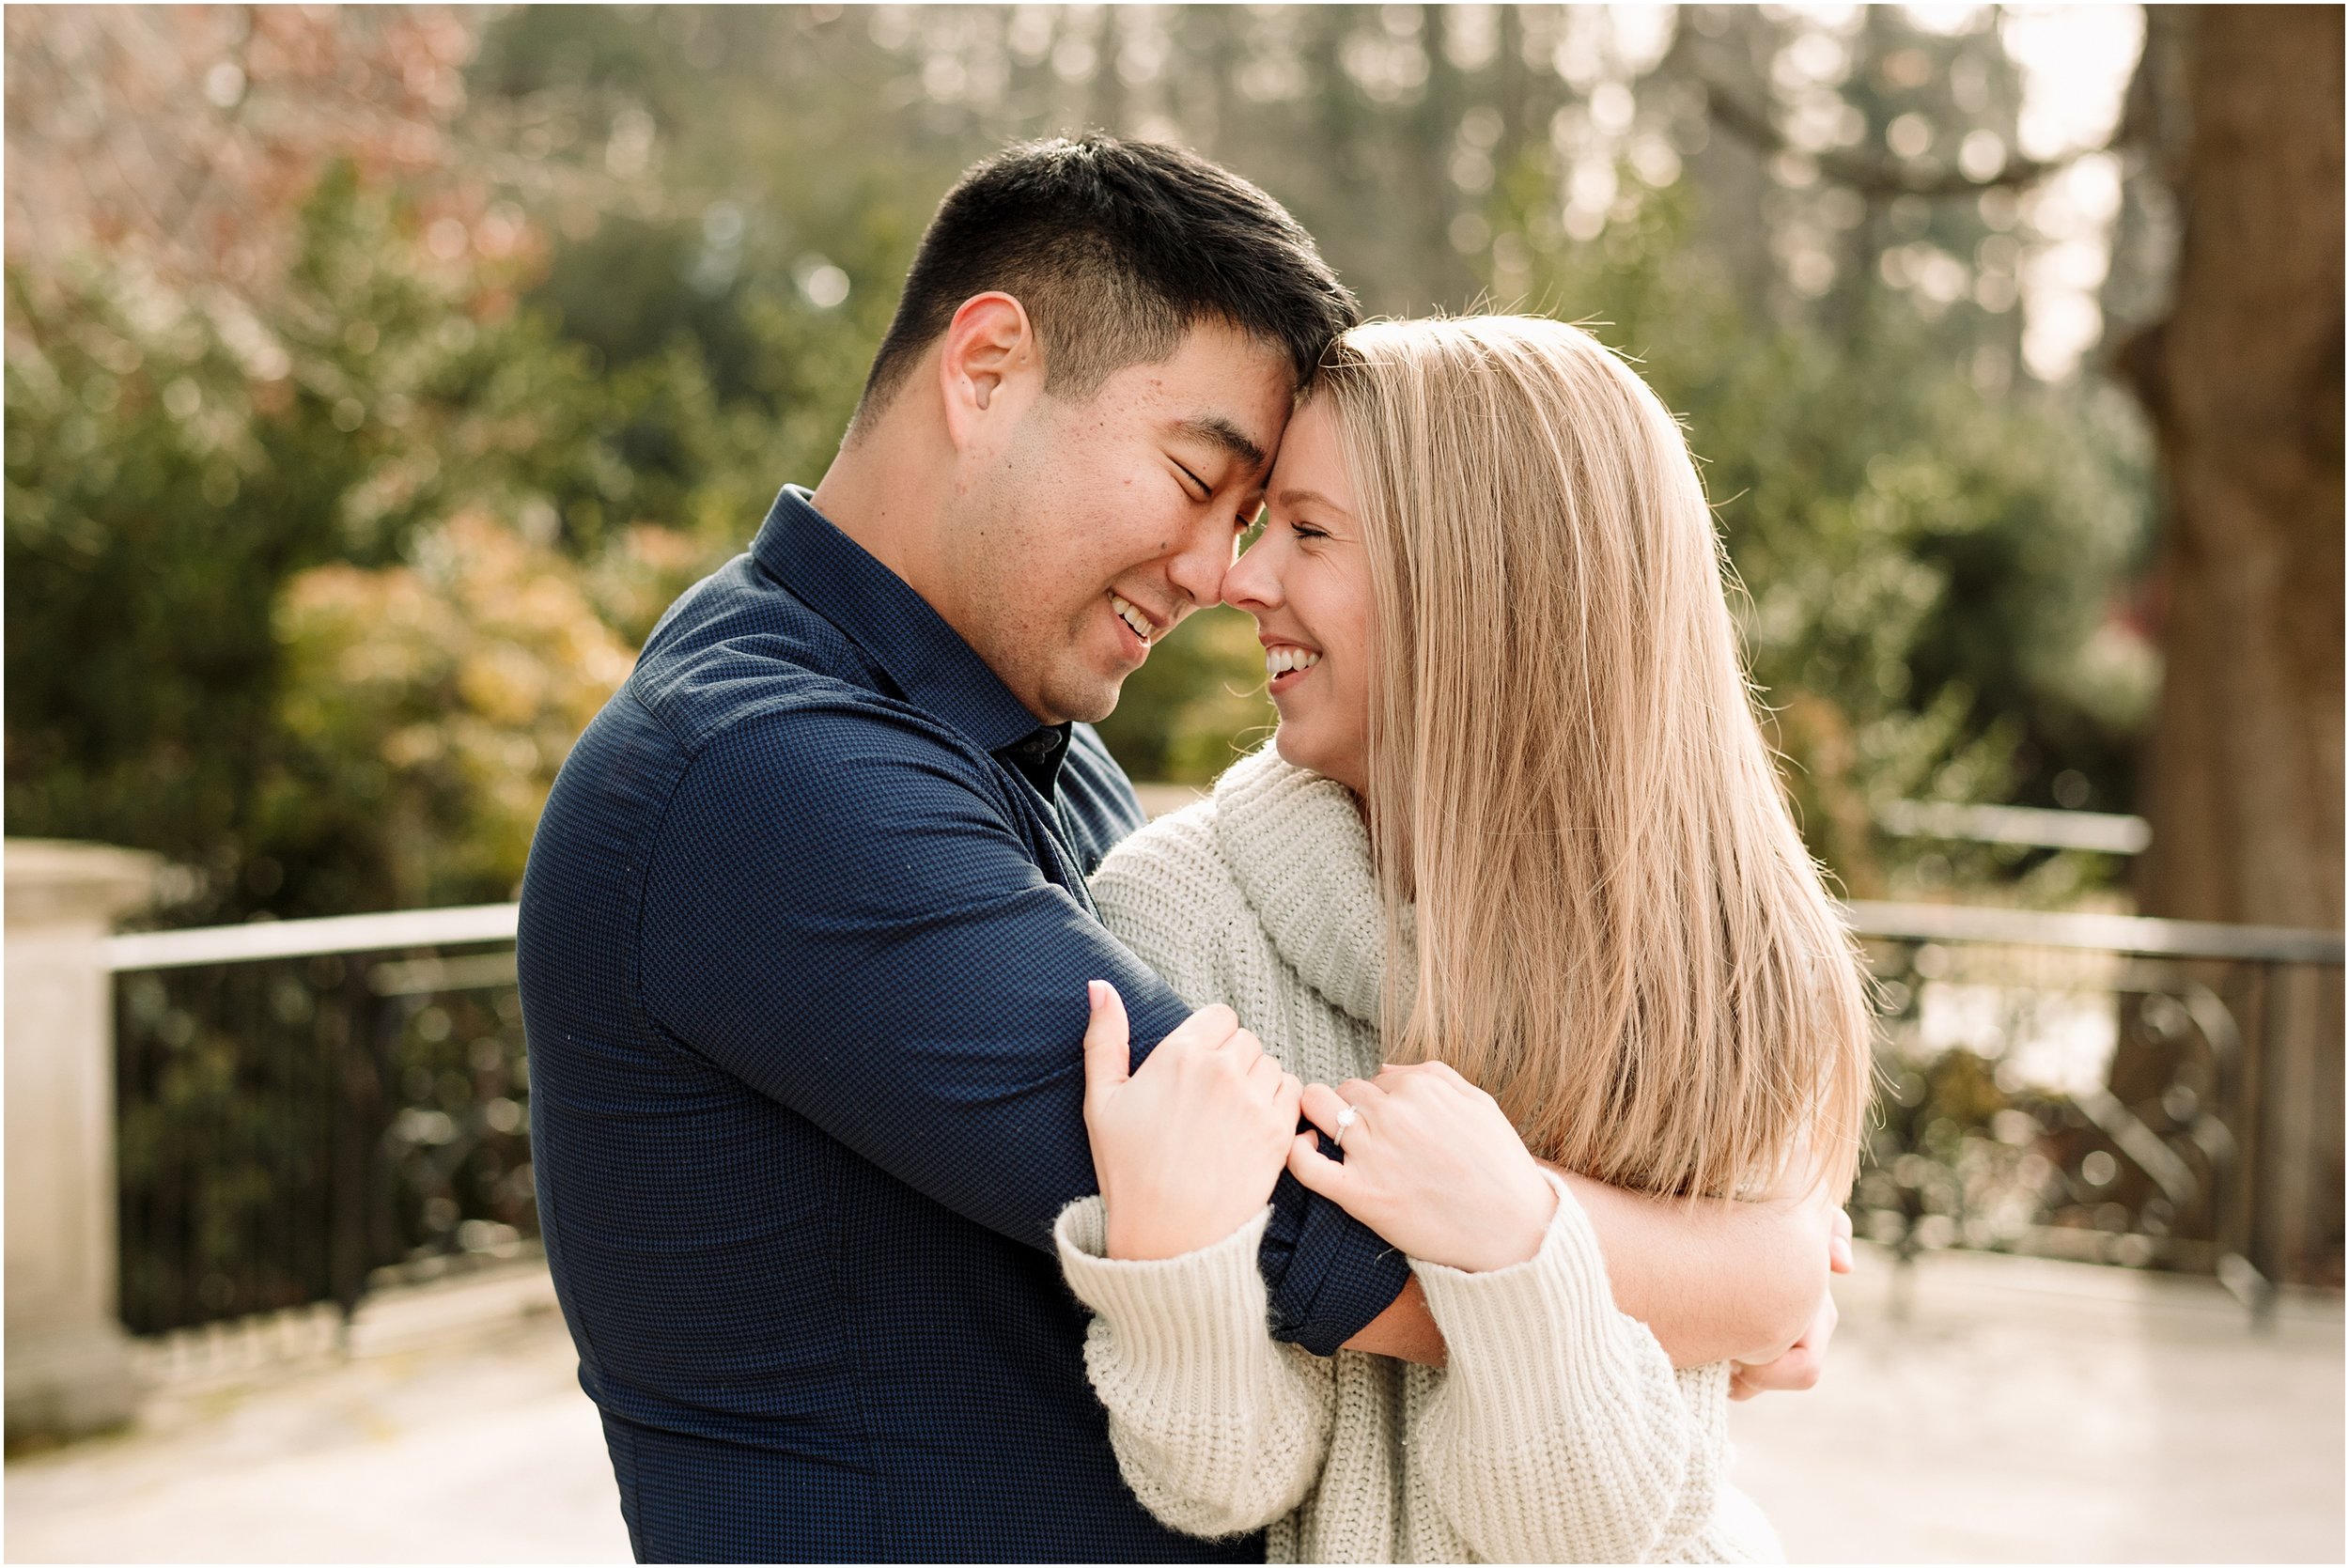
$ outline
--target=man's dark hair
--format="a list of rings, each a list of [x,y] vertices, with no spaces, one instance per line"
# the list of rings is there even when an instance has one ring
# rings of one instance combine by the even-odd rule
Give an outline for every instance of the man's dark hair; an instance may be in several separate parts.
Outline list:
[[[1302,391],[1331,339],[1360,319],[1355,302],[1319,255],[1310,236],[1274,199],[1250,182],[1179,147],[1096,134],[1018,144],[971,168],[945,195],[921,241],[894,317],[874,362],[857,411],[859,420],[885,404],[966,300],[997,289],[1019,300],[1040,339],[1048,389],[1064,397],[1082,397],[1125,365],[1163,360],[1175,351],[1185,332],[1204,320],[1217,320],[1286,351]]]

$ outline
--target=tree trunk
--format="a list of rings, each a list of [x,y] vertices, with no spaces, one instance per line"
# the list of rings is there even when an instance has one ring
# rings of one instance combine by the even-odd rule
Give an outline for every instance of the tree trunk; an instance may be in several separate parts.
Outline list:
[[[2165,671],[2143,789],[2154,839],[2139,866],[2139,907],[2155,916],[2339,929],[2342,924],[2343,397],[2343,12],[2333,7],[2201,7],[2178,23],[2184,65],[2173,76],[2190,129],[2173,176],[2184,225],[2170,314],[2123,349],[2120,365],[2153,418],[2169,505],[2157,582]],[[2248,1103],[2237,1111],[2249,1187],[2239,1191],[2254,1261],[2272,1277],[2337,1282],[2341,1236],[2341,993],[2340,970],[2299,969],[2258,977],[2208,975],[2232,993],[2246,1034]],[[2115,1063],[2116,1093],[2140,1075],[2147,1063],[2125,1048]]]
[[[2342,11],[2331,7],[2202,7],[2190,26],[2186,77],[2192,130],[2181,194],[2186,221],[2171,314],[2128,358],[2156,430],[2169,505],[2160,582],[2165,677],[2149,758],[2145,807],[2155,831],[2138,889],[2145,913],[2181,918],[2337,928],[2342,924],[2343,208]]]

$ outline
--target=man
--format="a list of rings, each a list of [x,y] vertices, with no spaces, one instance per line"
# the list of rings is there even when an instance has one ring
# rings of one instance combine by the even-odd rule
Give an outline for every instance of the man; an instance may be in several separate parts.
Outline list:
[[[1049,1250],[1052,1217],[1094,1184],[1081,1112],[1086,981],[1105,977],[1125,995],[1138,1060],[1190,1011],[1093,919],[1083,876],[1141,817],[1130,787],[1090,730],[1153,644],[1195,607],[1214,602],[1297,392],[1353,306],[1301,229],[1255,187],[1175,149],[1097,137],[1017,147],[968,174],[927,230],[841,453],[814,493],[786,489],[749,551],[680,598],[563,769],[539,829],[522,894],[521,954],[541,1226],[587,1391],[600,1408],[634,1549],[642,1560],[1255,1560],[1260,1540],[1201,1543],[1160,1527],[1123,1486],[1081,1366],[1083,1322]],[[1696,1231],[1630,1203],[1600,1212],[1622,1284],[1684,1360],[1794,1338],[1818,1296],[1817,1262],[1731,1273],[1791,1251],[1796,1228]],[[1344,1345],[1435,1360],[1441,1349],[1398,1254],[1284,1176],[1261,1258],[1281,1335],[1322,1355]],[[1719,1276],[1757,1288],[1726,1304],[1700,1288]]]

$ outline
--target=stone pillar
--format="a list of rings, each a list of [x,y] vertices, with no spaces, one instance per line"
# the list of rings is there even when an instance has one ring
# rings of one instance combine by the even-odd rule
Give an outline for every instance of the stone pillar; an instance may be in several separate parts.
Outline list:
[[[112,992],[101,948],[117,918],[148,901],[159,862],[150,855],[94,845],[13,838],[6,842],[5,1171],[6,1174],[6,1435],[68,1436],[122,1423],[134,1413],[137,1396],[126,1334],[119,1321]]]

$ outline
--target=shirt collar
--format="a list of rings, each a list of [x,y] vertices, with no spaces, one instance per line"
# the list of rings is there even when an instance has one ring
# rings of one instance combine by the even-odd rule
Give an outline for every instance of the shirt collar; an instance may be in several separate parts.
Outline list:
[[[919,593],[816,510],[808,490],[791,484],[781,490],[751,548],[755,561],[769,575],[844,633],[885,673],[901,697],[944,722],[990,753],[1058,732],[1061,740],[1050,750],[1052,774],[1066,748],[1066,726],[1042,726],[997,675]]]

